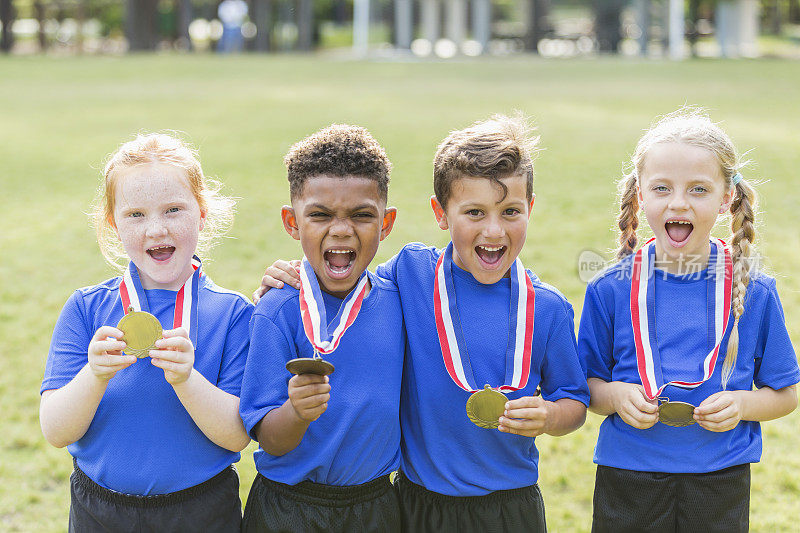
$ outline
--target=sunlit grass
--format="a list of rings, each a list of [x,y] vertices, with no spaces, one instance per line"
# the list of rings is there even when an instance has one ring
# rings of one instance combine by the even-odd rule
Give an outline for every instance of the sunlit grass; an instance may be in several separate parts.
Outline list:
[[[0,393],[4,418],[0,474],[0,529],[10,531],[63,531],[67,525],[69,460],[68,452],[52,448],[42,439],[38,425],[38,391],[53,326],[62,304],[75,288],[96,283],[114,274],[103,262],[86,218],[104,156],[137,131],[182,130],[199,147],[206,173],[225,181],[227,192],[241,198],[233,232],[216,250],[206,269],[218,284],[250,294],[265,264],[277,257],[297,257],[299,247],[281,230],[279,208],[288,198],[281,158],[292,142],[333,121],[367,126],[385,147],[395,166],[389,200],[400,210],[395,230],[382,246],[377,259],[386,259],[406,241],[419,240],[441,245],[448,239],[434,224],[426,201],[431,193],[431,159],[437,144],[449,131],[496,112],[523,111],[534,119],[542,138],[535,188],[537,199],[523,261],[548,282],[561,289],[580,313],[584,286],[577,276],[577,254],[588,248],[604,252],[613,247],[614,182],[643,128],[656,116],[689,102],[707,107],[756,164],[745,175],[764,180],[760,245],[777,277],[791,335],[800,340],[800,282],[796,278],[800,246],[797,173],[800,168],[800,64],[777,61],[654,63],[613,59],[554,62],[533,60],[397,63],[326,62],[312,58],[137,56],[121,58],[0,58]],[[585,427],[566,438],[541,438],[541,480],[550,531],[589,531],[594,470],[591,460],[599,419],[591,414]],[[752,531],[793,531],[800,512],[800,443],[796,415],[765,425],[765,460],[753,469]],[[251,446],[239,464],[244,500],[254,475]]]

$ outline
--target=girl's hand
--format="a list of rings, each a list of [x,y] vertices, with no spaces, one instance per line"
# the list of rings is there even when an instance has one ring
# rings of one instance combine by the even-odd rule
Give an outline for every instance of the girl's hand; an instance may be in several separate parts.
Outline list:
[[[87,353],[89,366],[93,375],[102,381],[108,381],[119,371],[135,363],[137,359],[135,356],[122,354],[122,349],[126,348],[126,343],[120,340],[125,334],[113,326],[102,326],[95,333],[88,347]]]
[[[151,363],[164,371],[166,381],[174,386],[183,383],[188,380],[192,372],[195,357],[194,348],[185,328],[180,327],[175,329],[163,331],[163,338],[156,341],[154,349],[150,350]]]
[[[300,287],[300,279],[299,270],[301,262],[300,260],[285,261],[281,260],[277,260],[271,266],[266,269],[261,281],[261,285],[253,294],[253,300],[256,304],[265,293],[271,288],[282,288],[286,282],[299,290]]]
[[[615,386],[612,395],[612,401],[614,409],[624,422],[638,429],[648,429],[657,423],[658,419],[658,407],[657,400],[648,400],[644,392],[644,388],[640,385],[622,382],[610,382]]]
[[[548,409],[547,402],[540,396],[526,396],[507,402],[506,405],[504,415],[499,418],[500,424],[498,431],[530,437],[536,437],[546,432],[548,420]]]
[[[715,432],[721,432],[728,431],[736,427],[742,419],[743,407],[743,398],[741,393],[746,391],[722,391],[711,395],[702,402],[694,411],[694,418],[699,425],[707,430]]]
[[[295,375],[289,380],[288,389],[289,400],[298,418],[306,422],[311,422],[317,419],[326,411],[331,389],[328,376],[322,376],[311,374],[305,374],[301,375]]]

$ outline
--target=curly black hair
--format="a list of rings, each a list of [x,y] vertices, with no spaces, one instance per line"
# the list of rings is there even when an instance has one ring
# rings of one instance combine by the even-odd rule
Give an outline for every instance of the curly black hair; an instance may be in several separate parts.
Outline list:
[[[355,176],[374,180],[377,184],[381,199],[386,201],[388,196],[388,187],[391,164],[383,148],[364,127],[341,124],[333,124],[303,139],[292,146],[284,158],[292,200],[302,195],[305,182],[311,177],[327,175],[340,177]]]

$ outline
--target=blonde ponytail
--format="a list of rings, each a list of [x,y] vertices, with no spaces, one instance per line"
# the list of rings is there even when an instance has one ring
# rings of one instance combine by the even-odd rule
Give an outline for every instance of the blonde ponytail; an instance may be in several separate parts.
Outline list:
[[[735,196],[730,208],[732,217],[731,226],[732,235],[730,241],[733,270],[731,305],[734,318],[733,328],[731,332],[721,373],[722,387],[724,391],[734,369],[738,352],[739,338],[738,326],[740,318],[744,311],[744,303],[747,287],[749,283],[753,256],[752,245],[755,241],[755,217],[757,196],[755,191],[746,181],[742,180],[735,187]]]

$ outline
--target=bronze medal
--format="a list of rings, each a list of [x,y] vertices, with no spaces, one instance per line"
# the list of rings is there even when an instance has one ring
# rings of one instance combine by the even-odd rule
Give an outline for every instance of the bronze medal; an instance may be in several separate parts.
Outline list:
[[[496,429],[499,425],[499,418],[504,414],[507,397],[502,393],[492,389],[487,383],[483,390],[473,393],[469,398],[466,405],[466,411],[469,418],[474,424],[480,427],[490,429]]]
[[[121,318],[117,326],[124,334],[121,340],[125,342],[127,346],[123,351],[126,355],[133,355],[139,358],[143,358],[149,355],[149,351],[154,348],[155,342],[162,337],[162,327],[157,318],[148,312],[138,311],[131,311]]]
[[[694,406],[686,402],[674,401],[664,401],[659,406],[659,422],[674,427],[683,427],[691,425],[695,423],[693,416]]]
[[[322,376],[326,376],[332,373],[335,369],[334,365],[318,357],[313,358],[296,358],[287,362],[285,366],[290,373],[298,375],[307,374],[313,374]]]

